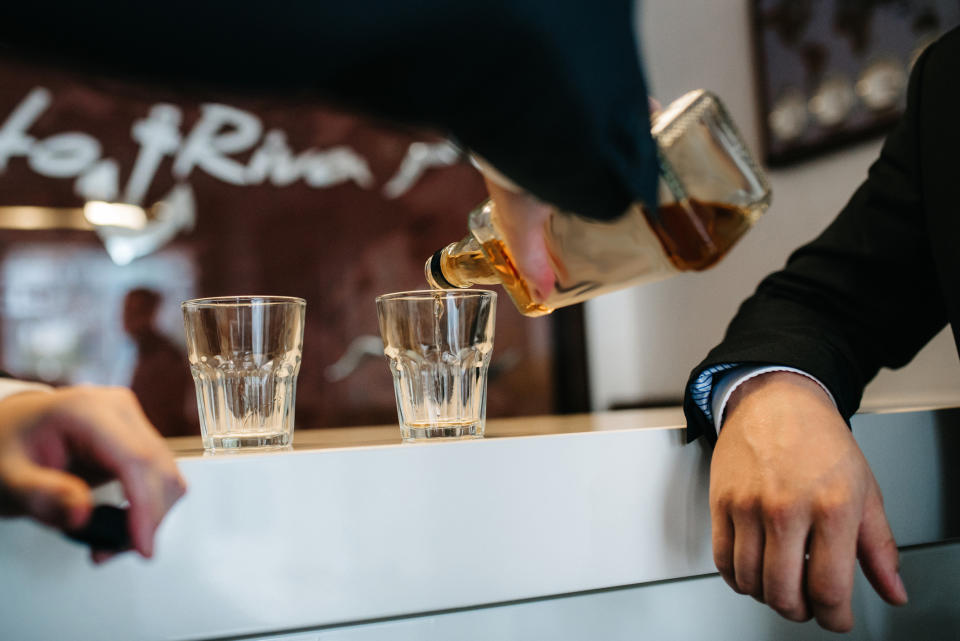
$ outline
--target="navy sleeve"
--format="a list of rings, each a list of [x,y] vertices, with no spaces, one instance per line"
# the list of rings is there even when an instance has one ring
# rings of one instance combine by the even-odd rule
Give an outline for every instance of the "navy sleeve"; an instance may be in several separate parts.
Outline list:
[[[41,58],[51,62],[181,86],[320,98],[395,121],[433,127],[485,158],[506,175],[545,201],[590,217],[608,219],[619,216],[632,201],[655,202],[657,181],[656,151],[650,136],[646,91],[634,34],[632,0],[523,0],[352,0],[348,2],[310,2],[299,0],[224,3],[177,0],[143,3],[50,1],[0,3],[0,52],[9,56]]]

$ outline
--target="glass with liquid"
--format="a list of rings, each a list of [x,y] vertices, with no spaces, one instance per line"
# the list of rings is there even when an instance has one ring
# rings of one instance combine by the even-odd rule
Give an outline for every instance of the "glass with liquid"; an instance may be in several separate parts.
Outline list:
[[[233,296],[190,300],[182,303],[189,363],[195,383],[204,449],[210,450],[233,450],[282,447],[292,445],[295,411],[296,383],[301,361],[305,310],[305,301],[300,298],[275,296]]]
[[[483,290],[439,290],[401,292],[378,296],[376,301],[384,350],[393,379],[401,436],[405,442],[444,439],[479,438],[484,435],[488,368],[492,354],[495,324],[496,293]]]

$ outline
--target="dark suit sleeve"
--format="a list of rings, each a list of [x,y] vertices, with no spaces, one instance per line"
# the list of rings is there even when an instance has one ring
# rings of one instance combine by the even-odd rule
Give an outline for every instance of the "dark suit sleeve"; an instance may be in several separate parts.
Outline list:
[[[7,55],[41,57],[55,62],[170,83],[226,88],[233,91],[284,93],[315,100],[318,96],[389,119],[431,126],[453,137],[540,198],[583,215],[604,219],[618,217],[632,201],[656,202],[657,158],[650,134],[646,92],[634,38],[632,0],[524,0],[354,0],[344,1],[272,0],[268,2],[189,2],[182,0],[143,3],[51,1],[34,3],[17,0],[0,4],[0,42]]]
[[[925,68],[935,44],[918,61],[911,76],[906,114],[886,140],[878,160],[870,168],[868,176],[839,215],[820,236],[791,255],[785,268],[763,280],[754,294],[744,302],[728,328],[724,339],[691,374],[690,383],[706,368],[719,363],[774,363],[792,366],[814,375],[830,389],[841,413],[847,421],[858,408],[864,387],[882,367],[902,367],[946,324],[947,316],[932,256],[920,186],[921,133],[924,126]],[[717,434],[690,396],[689,383],[684,402],[690,440],[702,434],[713,440]]]

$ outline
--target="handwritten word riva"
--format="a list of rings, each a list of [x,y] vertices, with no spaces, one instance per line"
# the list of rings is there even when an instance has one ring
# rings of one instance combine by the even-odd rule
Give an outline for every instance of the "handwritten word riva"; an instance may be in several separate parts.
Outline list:
[[[101,143],[92,135],[77,131],[59,133],[40,139],[30,134],[30,129],[50,106],[54,97],[48,89],[36,86],[13,110],[0,128],[0,176],[4,173],[11,158],[24,157],[32,171],[47,178],[75,179],[74,190],[84,200],[122,201],[141,205],[164,159],[173,158],[171,173],[177,182],[185,181],[196,169],[233,186],[270,184],[282,188],[301,180],[312,188],[326,188],[349,181],[364,189],[374,189],[374,180],[367,161],[349,146],[337,146],[325,149],[310,148],[294,154],[282,129],[270,129],[264,132],[262,121],[252,113],[223,104],[209,103],[201,105],[200,117],[186,135],[181,133],[182,113],[177,105],[159,103],[151,106],[145,118],[134,121],[130,135],[138,146],[138,152],[122,194],[119,185],[120,168],[114,158],[104,157]],[[455,164],[459,153],[447,142],[413,142],[392,178],[383,185],[382,192],[387,198],[397,198],[411,189],[428,168]],[[245,163],[232,157],[252,151]]]

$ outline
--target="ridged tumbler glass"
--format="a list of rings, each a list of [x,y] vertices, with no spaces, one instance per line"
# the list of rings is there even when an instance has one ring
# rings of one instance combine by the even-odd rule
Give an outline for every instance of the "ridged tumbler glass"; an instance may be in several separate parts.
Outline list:
[[[487,374],[493,348],[496,293],[484,290],[430,290],[387,294],[376,299],[384,350],[393,379],[401,434],[404,441],[482,437],[485,429]]]
[[[195,383],[204,448],[208,450],[231,450],[288,446],[292,443],[297,375],[300,369],[306,301],[301,298],[273,296],[233,296],[190,300],[182,303],[189,363]]]

